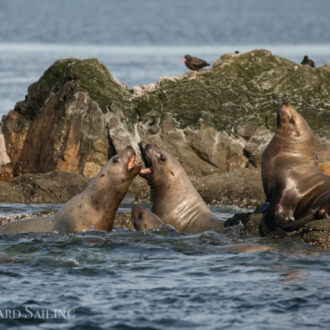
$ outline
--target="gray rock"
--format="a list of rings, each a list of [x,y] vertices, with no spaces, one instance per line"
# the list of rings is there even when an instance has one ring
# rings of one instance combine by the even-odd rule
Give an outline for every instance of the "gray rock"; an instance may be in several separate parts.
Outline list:
[[[327,65],[316,69],[294,63],[264,50],[256,50],[246,53],[224,55],[215,62],[213,68],[203,71],[192,81],[190,73],[173,77],[161,77],[156,85],[135,86],[132,91],[112,77],[106,68],[95,59],[82,60],[76,59],[59,60],[50,67],[37,82],[30,86],[25,100],[17,103],[14,109],[4,116],[1,125],[2,138],[1,163],[7,163],[0,174],[2,179],[8,179],[12,174],[20,178],[19,189],[9,181],[6,192],[1,192],[2,200],[55,201],[72,197],[68,187],[58,188],[66,193],[61,196],[46,185],[47,195],[42,193],[43,186],[37,177],[27,173],[45,173],[60,170],[91,178],[96,174],[107,159],[130,143],[138,151],[137,142],[157,144],[171,153],[179,160],[198,187],[204,198],[210,203],[218,202],[242,205],[256,205],[264,199],[262,190],[259,169],[252,172],[254,167],[260,168],[260,158],[264,148],[273,134],[277,107],[284,101],[290,102],[306,119],[315,133],[316,147],[320,161],[330,161],[330,86],[330,72]],[[147,198],[148,192],[145,182],[136,180],[128,194],[137,200]],[[30,182],[24,175],[34,178]]]
[[[84,190],[90,180],[78,174],[76,174],[58,171],[54,171],[46,174],[26,174],[11,179],[11,180],[4,182],[0,182],[0,202],[24,203],[28,204],[31,203],[63,203],[67,201]]]
[[[28,172],[46,172],[60,170],[77,173],[92,178],[108,158],[128,144],[136,147],[139,141],[159,143],[175,155],[191,175],[201,176],[230,171],[249,166],[260,166],[260,156],[275,127],[276,108],[284,101],[290,102],[307,120],[315,133],[318,143],[320,159],[329,160],[330,133],[328,128],[330,123],[330,106],[328,101],[330,94],[330,73],[327,66],[315,69],[297,64],[263,50],[255,50],[247,53],[224,55],[215,62],[213,68],[202,72],[192,81],[189,74],[160,78],[157,85],[152,84],[133,87],[132,91],[112,77],[106,68],[95,59],[84,60],[68,59],[55,62],[38,81],[30,86],[26,100],[18,103],[13,111],[3,118],[1,126],[5,142],[5,153],[8,157],[15,176]]]

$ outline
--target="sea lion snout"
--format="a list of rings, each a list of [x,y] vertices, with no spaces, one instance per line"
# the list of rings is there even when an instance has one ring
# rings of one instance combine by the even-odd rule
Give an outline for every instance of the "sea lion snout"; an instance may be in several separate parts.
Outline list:
[[[278,110],[278,115],[281,120],[289,120],[293,114],[293,108],[287,103],[283,103]]]
[[[149,158],[149,162],[152,157],[159,156],[161,155],[161,149],[156,145],[151,144],[147,144],[144,150],[146,157]]]
[[[285,103],[278,109],[277,116],[277,131],[282,135],[286,135],[291,137],[291,139],[308,140],[312,139],[313,134],[308,124],[305,120],[291,105]]]
[[[148,155],[151,151],[152,153],[152,151],[156,146],[151,144],[147,144],[144,149],[145,154]]]
[[[140,171],[140,176],[144,177],[142,178],[147,178],[147,175],[150,179],[150,175],[154,173],[154,169],[158,169],[159,167],[159,161],[164,162],[166,158],[163,154],[162,150],[157,147],[157,145],[147,144],[143,150],[143,148],[141,149],[143,161],[144,161],[146,168]]]
[[[109,161],[113,166],[121,168],[123,171],[125,178],[129,178],[133,175],[134,175],[138,174],[142,166],[141,162],[137,161],[136,160],[136,153],[132,146],[127,146],[127,147],[117,154],[110,159]],[[129,177],[127,177],[127,174],[129,174]],[[109,169],[111,168],[110,166]]]
[[[125,150],[128,151],[128,152],[133,154],[136,155],[136,153],[134,149],[131,145],[127,145],[129,146],[126,146]]]

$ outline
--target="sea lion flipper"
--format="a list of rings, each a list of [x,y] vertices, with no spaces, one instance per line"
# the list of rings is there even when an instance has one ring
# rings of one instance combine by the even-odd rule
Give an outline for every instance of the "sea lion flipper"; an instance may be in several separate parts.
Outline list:
[[[282,228],[286,228],[291,226],[295,222],[294,211],[297,204],[299,200],[292,190],[284,189],[285,183],[278,183],[272,195],[271,204],[269,209],[266,214],[270,218],[272,218],[276,225]]]

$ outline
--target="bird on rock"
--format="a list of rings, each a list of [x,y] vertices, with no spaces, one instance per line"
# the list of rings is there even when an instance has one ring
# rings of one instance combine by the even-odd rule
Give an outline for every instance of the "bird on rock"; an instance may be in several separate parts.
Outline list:
[[[196,77],[197,71],[198,71],[203,68],[210,65],[210,64],[203,60],[199,58],[190,56],[191,55],[185,55],[183,62],[190,70],[195,71],[195,74],[193,78],[194,80]]]
[[[315,65],[314,61],[307,57],[309,56],[305,55],[301,63],[303,65],[308,65],[314,68],[315,66]]]

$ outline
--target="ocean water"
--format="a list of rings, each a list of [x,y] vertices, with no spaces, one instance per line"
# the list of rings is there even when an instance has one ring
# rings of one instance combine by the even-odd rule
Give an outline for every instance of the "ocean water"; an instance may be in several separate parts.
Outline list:
[[[330,263],[329,253],[318,251],[302,244],[284,240],[280,242],[258,238],[242,239],[236,229],[229,229],[225,232],[210,231],[195,235],[183,234],[168,230],[156,230],[143,233],[118,228],[112,233],[93,231],[68,235],[38,234],[0,235],[0,253],[12,259],[0,262],[0,327],[4,329],[10,328],[39,329],[290,329],[328,329],[330,300],[329,283]],[[18,211],[19,205],[0,204],[1,215],[47,210],[55,207],[51,205],[39,205],[25,206]],[[271,247],[270,251],[243,253],[223,251],[223,247],[234,247],[243,244],[265,244]],[[212,208],[219,217],[226,218],[235,212],[241,211],[237,207],[217,206]],[[126,203],[122,211],[129,207]],[[11,312],[12,317],[4,317]]]
[[[306,245],[285,240],[276,242],[266,239],[240,237],[236,228],[221,232],[211,231],[196,235],[186,235],[167,230],[140,233],[117,228],[113,233],[89,232],[66,235],[44,234],[0,235],[0,329],[241,329],[328,329],[330,321],[330,293],[329,289],[330,261],[329,251],[318,251]],[[131,88],[136,84],[156,83],[159,77],[185,73],[187,69],[181,62],[185,54],[202,57],[211,63],[224,53],[264,48],[299,64],[306,53],[319,67],[330,60],[330,2],[326,0],[203,0],[94,0],[0,0],[0,116],[13,109],[17,101],[24,99],[29,85],[38,80],[45,70],[58,59],[72,57],[86,58],[95,57],[107,66],[111,74]],[[38,212],[61,207],[59,205],[0,204],[0,217]],[[263,252],[235,253],[222,248],[247,244],[268,244],[272,250]],[[243,211],[234,206],[219,205],[212,208],[224,220],[237,212]],[[131,203],[123,203],[119,211],[129,211]]]

